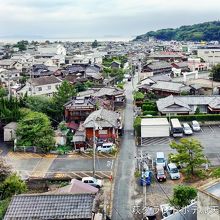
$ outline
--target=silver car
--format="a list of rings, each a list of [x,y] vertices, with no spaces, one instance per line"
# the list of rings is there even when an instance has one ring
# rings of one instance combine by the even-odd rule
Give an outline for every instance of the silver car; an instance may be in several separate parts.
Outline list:
[[[192,123],[192,127],[193,131],[200,131],[201,129],[201,128],[199,124],[196,120],[193,120]]]
[[[188,123],[183,123],[183,130],[185,135],[192,135],[193,133],[192,129],[191,128]]]

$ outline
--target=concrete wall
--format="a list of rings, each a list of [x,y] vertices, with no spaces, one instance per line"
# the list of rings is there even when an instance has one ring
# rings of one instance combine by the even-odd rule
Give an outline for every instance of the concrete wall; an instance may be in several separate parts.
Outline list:
[[[162,219],[164,220],[198,220],[196,219],[201,220],[200,218],[197,218],[197,210],[196,212],[197,207],[196,203],[192,203],[192,204],[182,209],[178,212],[177,212],[174,214],[165,218]]]
[[[4,128],[4,140],[5,142],[12,141],[15,139],[16,135],[15,130],[13,129],[8,128]]]
[[[220,216],[219,212],[220,202],[219,200],[209,195],[204,192],[199,191],[198,194],[198,200],[197,204],[198,206],[197,215],[197,219],[200,220],[220,220]]]

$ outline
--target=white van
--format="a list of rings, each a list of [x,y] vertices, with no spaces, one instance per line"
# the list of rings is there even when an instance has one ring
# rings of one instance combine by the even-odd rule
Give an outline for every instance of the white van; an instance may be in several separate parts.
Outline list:
[[[112,152],[112,151],[115,147],[116,146],[112,143],[103,143],[102,145],[97,147],[97,152],[101,152],[108,153]]]
[[[166,163],[165,157],[163,152],[157,152],[156,155],[156,166],[160,165],[164,167],[165,167]]]

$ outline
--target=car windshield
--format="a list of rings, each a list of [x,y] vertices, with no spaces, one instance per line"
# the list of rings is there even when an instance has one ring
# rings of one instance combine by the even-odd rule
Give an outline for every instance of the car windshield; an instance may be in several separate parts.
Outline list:
[[[158,172],[157,170],[158,175],[164,175],[164,171],[163,170],[159,170]]]
[[[191,128],[189,127],[185,127],[185,130],[191,130]]]
[[[163,158],[157,158],[157,163],[164,163],[165,162]]]
[[[178,173],[179,172],[177,168],[174,168],[169,171],[172,173]]]

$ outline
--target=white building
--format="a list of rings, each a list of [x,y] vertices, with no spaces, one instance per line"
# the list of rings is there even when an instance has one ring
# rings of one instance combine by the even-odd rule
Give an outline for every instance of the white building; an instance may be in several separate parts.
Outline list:
[[[43,46],[39,46],[37,49],[37,51],[41,54],[51,54],[62,55],[66,56],[66,48],[62,45],[58,44],[58,45],[53,44],[51,45]]]
[[[54,76],[47,76],[43,77],[29,79],[26,83],[26,85],[17,91],[17,95],[21,96],[26,94],[31,96],[38,95],[52,96],[53,94],[53,93],[57,92],[58,87],[61,85],[62,81],[62,80]]]
[[[220,47],[206,47],[208,48],[204,48],[198,49],[198,52],[197,56],[201,58],[206,62],[212,67],[212,66],[217,64],[220,63]]]

